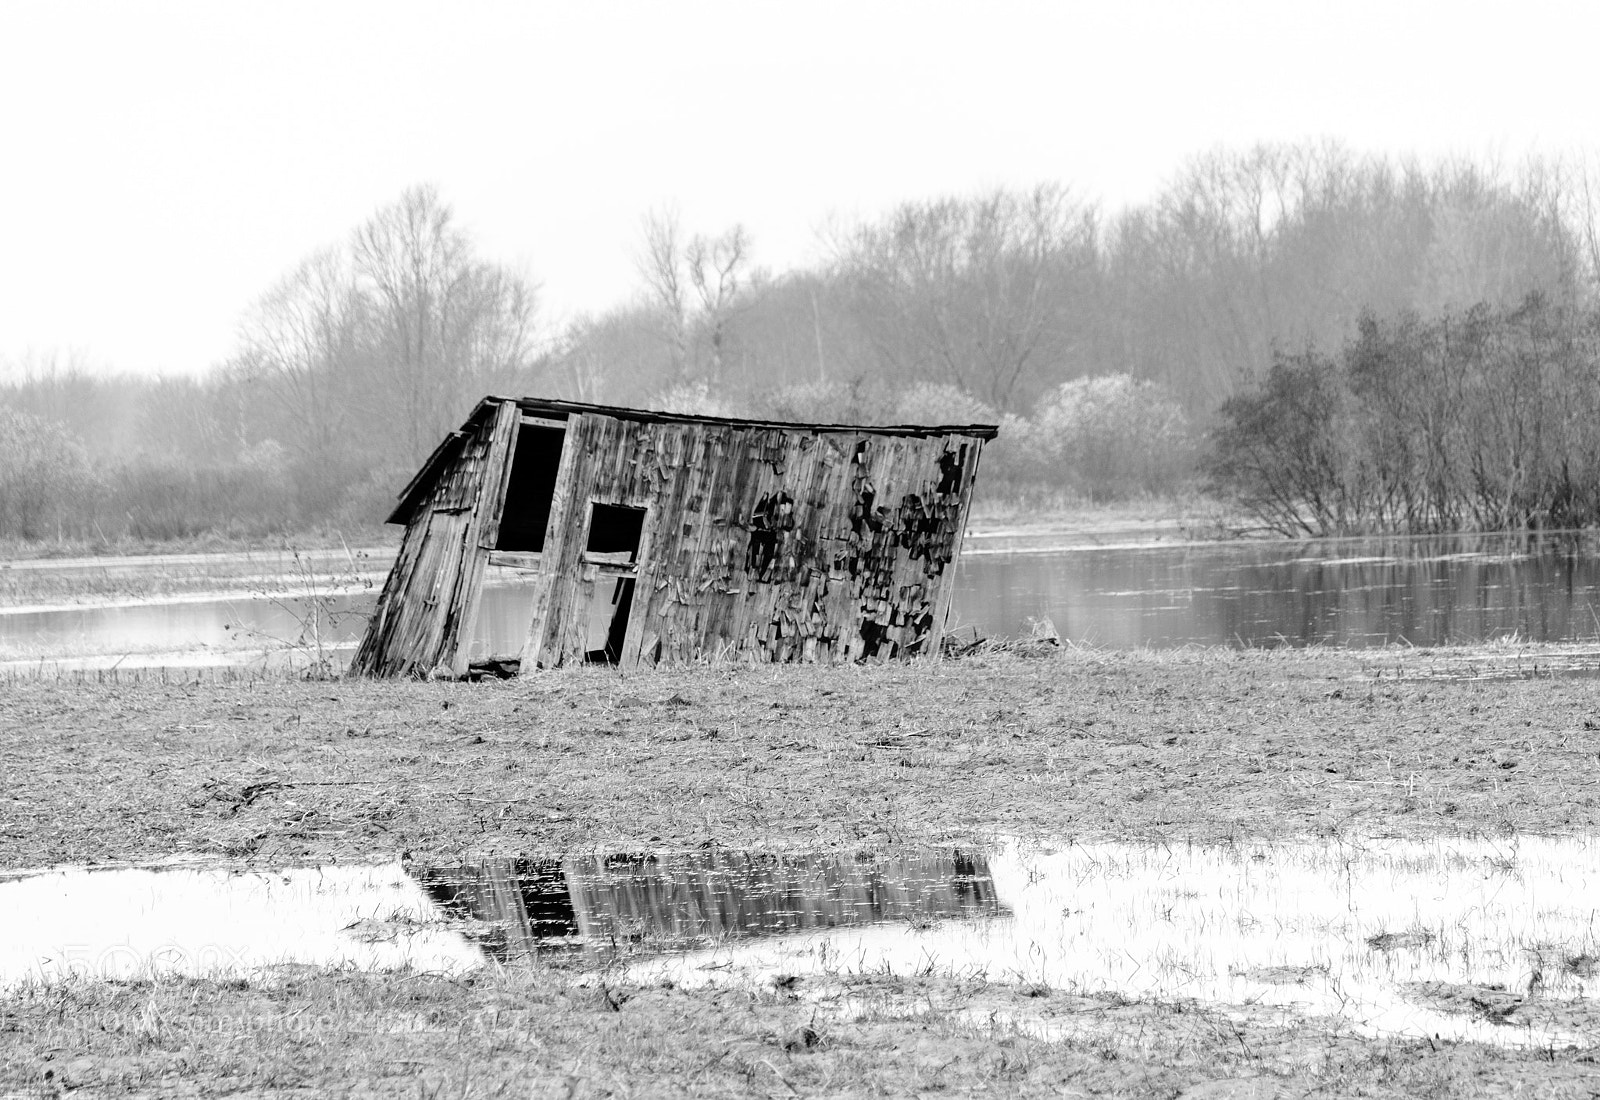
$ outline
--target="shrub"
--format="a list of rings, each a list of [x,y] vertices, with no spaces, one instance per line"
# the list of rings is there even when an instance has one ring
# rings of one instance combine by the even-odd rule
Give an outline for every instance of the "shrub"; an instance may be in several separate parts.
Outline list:
[[[295,526],[298,519],[294,490],[280,470],[265,470],[259,465],[236,461],[228,464],[195,466],[175,456],[141,455],[106,472],[101,530],[109,534],[116,531],[137,539],[154,541],[190,538],[210,532],[248,536],[281,533]]]
[[[699,380],[676,384],[651,396],[646,403],[649,408],[677,414],[728,417],[739,416],[738,410],[720,394],[713,394],[707,381]]]
[[[994,410],[981,401],[953,385],[921,382],[914,385],[900,394],[895,404],[895,417],[898,423],[936,425],[998,424],[999,419]]]
[[[1073,487],[1098,501],[1169,489],[1188,478],[1193,468],[1196,450],[1188,421],[1177,401],[1160,385],[1121,373],[1073,380],[1049,392],[1038,404],[1031,426],[1023,433],[1030,459],[1038,464],[1048,481]]]
[[[850,387],[838,382],[808,382],[783,387],[757,399],[754,411],[758,415],[775,420],[816,423],[852,423],[858,420],[860,413],[853,403]]]
[[[1311,351],[1295,356],[1279,355],[1256,389],[1225,401],[1204,463],[1213,491],[1233,497],[1245,512],[1258,518],[1267,528],[1289,536],[1350,533],[1360,525],[1364,509],[1360,461],[1354,447],[1353,407],[1337,363]]]
[[[33,540],[55,535],[80,533],[83,500],[92,494],[96,480],[83,447],[67,435],[63,426],[26,413],[0,407],[0,535]]]
[[[1337,355],[1279,355],[1255,387],[1223,404],[1206,464],[1215,488],[1230,494],[1266,527],[1286,534],[1327,535],[1381,530],[1414,533],[1579,526],[1600,521],[1600,428],[1600,388],[1594,384],[1600,356],[1600,319],[1532,296],[1515,307],[1481,305],[1424,319],[1412,313],[1385,320],[1363,317],[1356,337]]]

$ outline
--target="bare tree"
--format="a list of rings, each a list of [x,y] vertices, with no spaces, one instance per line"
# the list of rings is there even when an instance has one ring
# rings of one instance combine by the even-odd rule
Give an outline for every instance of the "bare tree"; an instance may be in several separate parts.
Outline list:
[[[638,259],[638,267],[651,299],[659,313],[669,356],[669,384],[677,384],[685,379],[688,367],[688,302],[683,280],[683,248],[679,217],[675,209],[664,208],[646,215],[643,222],[643,250]]]
[[[466,405],[478,398],[483,384],[523,371],[531,363],[535,289],[520,276],[477,259],[470,238],[454,224],[453,213],[431,185],[407,190],[396,203],[382,209],[354,234],[351,251],[357,285],[366,300],[368,338],[394,400],[390,410],[410,460],[423,457],[443,433],[456,424]]]
[[[247,378],[261,387],[279,407],[293,434],[285,440],[304,460],[326,460],[352,433],[351,416],[357,414],[362,304],[341,249],[329,248],[311,255],[257,301],[241,322],[238,364]]]
[[[1061,187],[1042,186],[1028,193],[998,191],[967,200],[951,199],[903,205],[883,222],[861,228],[835,248],[838,265],[856,288],[857,312],[893,372],[907,378],[949,382],[1003,412],[1015,410],[1032,376],[1067,357],[1075,336],[1064,323],[1073,274],[1093,264],[1095,231],[1094,211],[1075,203]]]
[[[689,243],[685,256],[690,280],[700,301],[702,322],[710,347],[709,375],[712,380],[722,382],[727,327],[741,288],[741,278],[749,257],[749,237],[742,226],[736,225],[715,239],[697,234]]]
[[[750,256],[750,234],[738,224],[716,237],[698,234],[685,240],[677,212],[669,208],[646,215],[643,225],[643,245],[637,265],[659,319],[669,353],[668,387],[682,385],[696,375],[723,382],[730,323],[747,279]],[[700,363],[692,352],[701,338],[706,343],[706,360]]]

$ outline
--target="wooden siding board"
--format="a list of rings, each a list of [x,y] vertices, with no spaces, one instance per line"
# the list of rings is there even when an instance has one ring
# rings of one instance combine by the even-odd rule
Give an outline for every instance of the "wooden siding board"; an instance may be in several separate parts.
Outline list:
[[[490,456],[487,468],[489,473],[480,503],[481,518],[478,543],[485,551],[493,551],[498,541],[500,527],[510,483],[517,440],[524,419],[515,403],[501,403],[497,413],[497,430],[505,438],[495,441],[500,453]]]
[[[428,516],[424,515],[423,519],[409,523],[395,562],[380,593],[373,616],[351,662],[350,669],[353,675],[389,676],[394,674],[392,667],[396,654],[393,638],[400,619],[401,595],[417,575],[425,541],[425,530]]]
[[[575,486],[583,466],[586,443],[586,417],[576,415],[569,418],[560,461],[553,489],[549,521],[540,564],[541,578],[534,591],[529,628],[521,659],[524,669],[558,663],[558,654],[555,648],[556,627],[564,613],[561,601],[566,576],[564,551],[571,541],[569,534],[574,521]]]
[[[692,534],[695,520],[688,507],[697,478],[697,469],[691,457],[700,449],[705,427],[687,424],[681,430],[663,432],[660,425],[650,426],[657,439],[657,466],[654,476],[662,482],[655,490],[654,504],[647,509],[640,555],[640,575],[634,591],[634,605],[620,660],[626,666],[653,660],[654,642],[677,626],[678,612],[685,606],[670,585],[657,587],[663,577],[672,576],[675,571],[693,576],[697,571],[693,548],[697,543]]]
[[[460,610],[456,602],[462,557],[467,548],[461,539],[472,522],[486,458],[494,436],[493,420],[476,414],[472,433],[460,446],[459,453],[435,481],[430,498],[414,509],[401,552],[380,596],[378,609],[351,665],[354,673],[387,676],[425,673],[450,656],[441,649]]]
[[[440,640],[438,661],[458,677],[466,674],[470,655],[470,642],[482,597],[483,581],[489,555],[494,544],[510,472],[520,411],[514,403],[502,402],[496,410],[476,481],[476,492],[462,532],[462,547],[457,567],[456,585],[449,595],[449,609]]]
[[[610,421],[605,418],[585,416],[578,428],[566,518],[561,546],[554,563],[555,567],[551,585],[551,620],[548,641],[550,652],[546,663],[554,666],[569,662],[574,656],[582,662],[587,624],[583,620],[593,585],[582,576],[581,556],[588,537],[590,514],[590,501],[602,448],[611,443]]]
[[[927,650],[936,657],[942,656],[944,639],[955,588],[955,573],[959,560],[969,516],[979,458],[984,441],[976,436],[956,437],[956,445],[965,444],[968,449],[966,462],[961,466],[962,490],[955,508],[949,550],[950,559],[944,570],[944,583],[938,591],[932,635]]]

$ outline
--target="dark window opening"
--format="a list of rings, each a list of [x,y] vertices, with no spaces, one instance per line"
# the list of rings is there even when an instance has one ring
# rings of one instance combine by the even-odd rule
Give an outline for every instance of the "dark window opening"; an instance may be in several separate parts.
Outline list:
[[[947,450],[940,457],[938,464],[942,475],[936,492],[942,495],[960,493],[962,484],[962,472],[965,466],[967,457],[967,444],[961,444],[959,454]]]
[[[523,423],[519,426],[512,462],[511,475],[501,516],[496,549],[508,551],[539,552],[543,550],[565,435],[565,430]]]
[[[871,619],[863,619],[859,632],[863,642],[862,649],[862,659],[869,659],[877,657],[881,654],[888,657],[894,657],[896,648],[887,636],[887,627]]]
[[[635,582],[633,578],[621,578],[612,583],[610,577],[602,576],[595,584],[590,604],[585,662],[591,664],[616,664],[620,662],[620,656],[627,633]]]
[[[616,564],[630,564],[636,561],[642,534],[645,509],[596,503],[592,505],[586,552],[591,559],[604,556]]]
[[[780,491],[774,494],[764,494],[753,512],[749,526],[750,532],[746,558],[746,570],[762,581],[774,580],[767,571],[777,557],[782,533],[796,528],[792,498],[786,492]]]

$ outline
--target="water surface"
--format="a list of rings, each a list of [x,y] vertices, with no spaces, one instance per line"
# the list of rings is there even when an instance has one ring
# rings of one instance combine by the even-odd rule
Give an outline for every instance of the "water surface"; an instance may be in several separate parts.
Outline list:
[[[1004,638],[1026,633],[1031,618],[1048,618],[1068,642],[1107,647],[1334,645],[1356,647],[1402,643],[1425,646],[1507,640],[1578,643],[1600,641],[1600,539],[1588,534],[1247,542],[1073,549],[1019,553],[968,552],[959,563],[951,626],[962,636]],[[284,654],[345,656],[358,638],[376,595],[359,587],[315,604],[286,592],[259,598],[183,598],[121,606],[0,612],[0,662],[53,661],[68,667],[184,666],[281,660]],[[533,591],[513,570],[491,570],[472,650],[473,659],[518,653],[526,635]]]
[[[1048,616],[1065,640],[1115,648],[1199,645],[1265,646],[1318,644],[1355,647],[1404,643],[1423,647],[1514,639],[1529,642],[1590,642],[1600,638],[1600,540],[1594,534],[1511,535],[1213,543],[968,556],[962,562],[953,622],[992,637],[1017,633],[1030,617]]]

